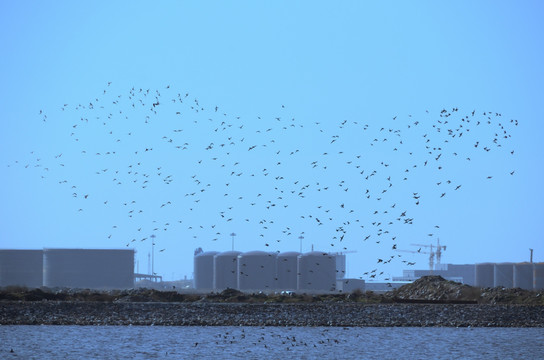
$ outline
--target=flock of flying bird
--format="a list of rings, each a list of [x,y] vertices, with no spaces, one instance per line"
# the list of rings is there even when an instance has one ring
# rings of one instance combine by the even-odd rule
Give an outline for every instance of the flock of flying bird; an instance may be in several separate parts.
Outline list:
[[[484,161],[487,153],[500,151],[513,156],[515,151],[507,147],[511,129],[519,124],[516,120],[503,120],[501,113],[474,110],[462,115],[456,107],[433,115],[427,111],[420,117],[393,117],[369,124],[362,121],[299,121],[291,116],[283,104],[276,116],[247,118],[228,114],[218,106],[206,107],[188,93],[179,93],[168,86],[159,90],[134,88],[114,96],[109,82],[99,97],[79,104],[64,104],[54,117],[40,110],[40,119],[46,127],[52,122],[66,129],[66,142],[59,142],[57,153],[43,154],[31,153],[32,159],[19,165],[37,170],[43,179],[57,183],[76,201],[75,212],[104,214],[115,222],[104,227],[105,237],[135,247],[175,227],[176,238],[200,241],[230,241],[234,230],[252,234],[257,248],[274,249],[287,242],[294,249],[305,236],[322,245],[330,245],[329,251],[346,251],[361,241],[376,244],[389,252],[377,259],[377,264],[387,264],[402,257],[396,251],[406,227],[412,225],[419,208],[426,206],[441,206],[443,200],[463,190],[457,176],[477,161]],[[435,237],[441,226],[429,223],[428,237]],[[492,181],[493,174],[480,175],[474,168],[475,180]],[[377,267],[364,274],[372,277],[379,275]],[[506,169],[501,174],[514,176],[514,170]],[[410,266],[415,263],[401,260]]]

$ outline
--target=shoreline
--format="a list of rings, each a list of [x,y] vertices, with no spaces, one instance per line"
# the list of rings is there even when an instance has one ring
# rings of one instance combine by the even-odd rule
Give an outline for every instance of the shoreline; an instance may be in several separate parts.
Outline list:
[[[187,326],[297,326],[382,327],[544,327],[544,306],[529,305],[449,304],[394,304],[331,303],[210,303],[150,302],[101,302],[55,301],[25,302],[19,301],[2,301],[0,305],[0,325],[106,325]]]

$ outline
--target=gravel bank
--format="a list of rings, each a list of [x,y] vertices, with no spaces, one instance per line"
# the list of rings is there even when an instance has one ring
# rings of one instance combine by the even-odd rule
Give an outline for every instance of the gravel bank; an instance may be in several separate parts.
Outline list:
[[[544,306],[513,305],[403,304],[314,303],[278,304],[216,303],[122,303],[49,301],[35,302],[8,302],[0,302],[0,325],[155,325],[178,326],[350,326],[396,327],[407,326],[413,327],[432,326],[461,327],[544,327]]]

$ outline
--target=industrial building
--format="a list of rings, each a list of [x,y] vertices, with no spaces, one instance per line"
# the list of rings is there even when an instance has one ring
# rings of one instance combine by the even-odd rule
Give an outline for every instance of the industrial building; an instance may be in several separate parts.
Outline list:
[[[0,250],[0,286],[7,286],[14,285],[34,288],[43,287],[60,287],[98,289],[124,289],[133,287],[135,278],[134,269],[134,250],[86,249],[44,249],[42,250]]]
[[[43,249],[43,285],[47,287],[61,287],[78,288],[101,289],[120,289],[133,287],[134,283],[134,250],[72,249]]]
[[[0,287],[11,286],[23,286],[31,288],[37,288],[42,286],[43,276],[43,254],[42,250],[0,250]]]
[[[341,279],[337,279],[336,282],[336,290],[341,292],[348,293],[352,292],[356,290],[359,290],[363,292],[366,290],[366,285],[365,280],[361,279],[351,279],[343,278]]]
[[[314,251],[306,253],[291,252],[275,253],[259,251],[242,252],[230,251],[220,253],[212,251],[208,252],[197,251],[194,258],[194,284],[196,289],[202,291],[219,291],[230,288],[246,291],[292,291],[325,292],[342,290],[337,283],[337,279],[343,279],[345,275],[345,254],[331,253]],[[356,284],[361,288],[361,282],[352,282]]]
[[[440,266],[433,270],[403,270],[403,275],[399,277],[392,277],[392,280],[398,282],[414,281],[424,276],[433,275],[439,275],[448,280],[454,281],[474,286],[475,282],[475,264],[440,264]]]
[[[432,275],[439,275],[446,279],[459,282],[470,285],[484,288],[489,287],[521,288],[528,290],[540,290],[544,289],[544,263],[538,263],[524,262],[522,263],[488,263],[466,264],[442,264],[440,269],[432,270],[404,270],[402,277],[393,277],[393,281],[413,281],[423,276]]]

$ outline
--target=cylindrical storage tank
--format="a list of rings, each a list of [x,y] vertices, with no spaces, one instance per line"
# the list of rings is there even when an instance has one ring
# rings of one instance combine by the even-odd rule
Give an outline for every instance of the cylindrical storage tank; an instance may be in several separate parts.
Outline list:
[[[498,263],[494,265],[494,287],[498,287],[511,288],[513,287],[513,273],[514,263]]]
[[[297,289],[318,292],[324,292],[335,291],[336,287],[336,255],[332,254],[315,251],[298,255],[297,278]]]
[[[494,287],[494,263],[481,263],[475,265],[475,286],[484,288],[487,287]]]
[[[43,286],[50,287],[87,288],[91,289],[124,289],[134,287],[134,250],[96,249],[44,249],[43,254]]]
[[[271,252],[255,251],[239,254],[237,263],[238,289],[242,291],[246,291],[250,290],[257,291],[268,291],[275,289],[276,267],[276,254]]]
[[[219,253],[214,256],[214,277],[213,286],[215,290],[223,290],[229,288],[233,289],[237,289],[237,256],[242,253],[238,251],[228,251],[226,252]]]
[[[513,287],[529,290],[533,290],[533,264],[529,263],[515,263],[514,266],[514,273],[513,271],[514,279]]]
[[[42,286],[43,276],[43,250],[0,250],[0,287],[7,286],[24,286],[30,288],[38,288]]]
[[[208,252],[203,252],[195,255],[194,260],[194,285],[195,289],[202,290],[213,290],[214,268],[214,256],[219,253],[216,251],[210,251]]]
[[[298,252],[284,252],[277,255],[276,260],[277,288],[277,289],[282,290],[289,290],[293,291],[297,289],[297,272],[298,256],[302,254]]]
[[[541,263],[534,263],[533,274],[533,289],[536,290],[543,290],[544,288],[544,262],[539,262]]]

